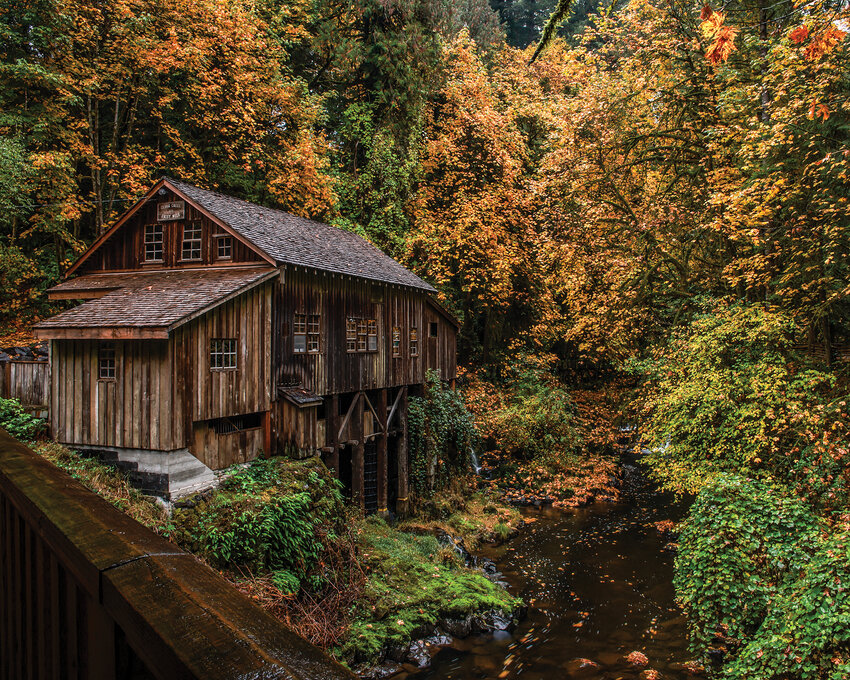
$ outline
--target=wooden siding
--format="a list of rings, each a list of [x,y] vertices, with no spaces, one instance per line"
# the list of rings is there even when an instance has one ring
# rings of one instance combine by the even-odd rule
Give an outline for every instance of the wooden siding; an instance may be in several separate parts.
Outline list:
[[[185,385],[191,408],[187,410],[187,418],[194,422],[269,410],[270,400],[269,338],[271,313],[271,282],[254,288],[173,331],[171,342],[174,348],[178,381]],[[210,370],[210,340],[237,338],[237,368],[233,370]]]
[[[167,196],[151,200],[143,206],[85,261],[75,273],[80,274],[107,271],[120,271],[169,269],[205,266],[225,266],[237,264],[265,262],[263,258],[247,245],[232,236],[232,256],[230,260],[222,260],[217,257],[216,234],[225,234],[226,231],[187,202],[184,220],[157,222],[157,203],[164,201],[182,200],[170,191]],[[161,224],[163,228],[163,263],[145,263],[144,258],[144,228],[145,224]],[[184,224],[193,221],[200,221],[202,229],[201,260],[182,260],[182,241]]]
[[[189,448],[193,454],[206,465],[213,470],[222,469],[238,463],[244,463],[256,458],[263,448],[263,440],[264,436],[262,428],[246,430],[224,434],[217,434],[211,424],[207,422],[194,423],[193,430],[193,441]]]
[[[178,382],[172,379],[172,352],[167,341],[117,341],[112,344],[115,348],[116,376],[114,380],[98,379],[98,353],[101,343],[87,340],[55,340],[50,344],[53,364],[51,391],[51,420],[54,438],[63,443],[142,449],[173,450],[185,446],[182,391]]]
[[[17,399],[26,408],[48,407],[49,377],[49,363],[45,361],[8,361],[0,364],[0,397]]]
[[[318,272],[290,269],[285,269],[276,288],[272,326],[273,377],[275,385],[301,385],[319,395],[337,394],[423,383],[426,368],[438,369],[445,380],[455,379],[455,327],[427,301],[427,296],[420,291]],[[293,353],[292,317],[295,313],[320,314],[320,344],[318,353]],[[346,321],[348,317],[376,319],[378,336],[377,351],[350,353],[346,351]],[[409,332],[412,327],[417,328],[419,339],[419,356],[410,356]],[[400,356],[392,357],[392,327],[401,329]],[[433,340],[427,337],[429,321],[438,322],[439,336]]]
[[[273,419],[272,432],[275,453],[285,453],[299,458],[318,453],[325,444],[325,421],[317,419],[318,406],[298,407],[286,399],[280,399],[273,403],[272,414]]]

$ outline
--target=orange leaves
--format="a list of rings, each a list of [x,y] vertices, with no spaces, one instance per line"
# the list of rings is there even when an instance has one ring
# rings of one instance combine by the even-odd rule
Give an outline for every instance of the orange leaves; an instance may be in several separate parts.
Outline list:
[[[789,39],[793,42],[797,44],[801,44],[808,38],[809,32],[807,27],[804,25],[795,28],[790,31],[789,35]]]
[[[811,120],[820,117],[824,123],[829,118],[830,114],[829,108],[826,105],[815,100],[812,103],[807,117]]]
[[[738,32],[736,28],[724,24],[725,13],[714,11],[709,5],[705,5],[701,13],[701,20],[700,29],[704,38],[711,42],[705,53],[706,59],[715,65],[726,61],[735,49],[734,40]]]
[[[803,52],[805,60],[815,61],[835,50],[847,33],[834,25],[830,24],[818,32],[811,31],[807,25],[798,26],[789,32],[788,37],[794,44],[801,45],[809,39],[809,43],[805,48]]]

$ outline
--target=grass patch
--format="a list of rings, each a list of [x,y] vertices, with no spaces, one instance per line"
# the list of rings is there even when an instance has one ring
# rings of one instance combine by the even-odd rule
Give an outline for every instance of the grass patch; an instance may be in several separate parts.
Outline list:
[[[87,457],[60,444],[52,441],[27,442],[31,449],[79,481],[87,488],[103,498],[117,508],[137,521],[160,535],[169,536],[173,528],[166,510],[151,497],[145,495],[131,484],[125,474],[113,466],[104,463],[93,457]]]

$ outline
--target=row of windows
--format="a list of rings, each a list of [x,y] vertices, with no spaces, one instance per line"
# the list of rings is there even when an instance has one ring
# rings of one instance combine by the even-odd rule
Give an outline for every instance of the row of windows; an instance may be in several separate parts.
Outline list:
[[[183,229],[181,249],[181,260],[200,260],[202,255],[202,229],[201,222],[195,221],[183,224]],[[162,224],[149,224],[144,226],[144,262],[162,262],[164,257],[164,233]],[[219,260],[232,259],[232,237],[225,234],[216,236],[216,255]]]
[[[348,317],[346,324],[347,352],[366,352],[377,351],[377,320]],[[295,314],[293,325],[294,353],[317,353],[319,349],[319,314]],[[210,370],[235,370],[237,366],[237,355],[238,341],[234,338],[220,338],[210,340],[209,360]],[[102,342],[99,348],[98,361],[98,378],[105,380],[115,380],[117,370],[115,344],[110,342]],[[412,326],[409,330],[409,350],[412,357],[418,356],[419,352],[418,328]],[[392,327],[392,357],[401,356],[401,327]],[[432,322],[429,326],[429,335],[434,338],[437,334],[437,324]]]

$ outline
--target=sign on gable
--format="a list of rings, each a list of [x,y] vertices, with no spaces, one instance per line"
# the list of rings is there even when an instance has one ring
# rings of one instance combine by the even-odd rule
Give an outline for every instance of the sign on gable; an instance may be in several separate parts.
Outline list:
[[[184,219],[185,215],[185,202],[181,200],[182,201],[176,201],[162,202],[157,204],[157,217],[158,221],[167,221]]]

